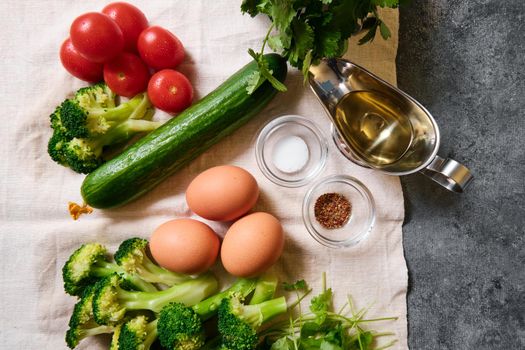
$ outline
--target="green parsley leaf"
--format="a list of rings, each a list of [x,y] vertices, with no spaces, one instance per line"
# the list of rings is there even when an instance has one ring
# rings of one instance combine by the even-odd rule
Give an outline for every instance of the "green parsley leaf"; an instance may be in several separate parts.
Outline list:
[[[306,55],[302,65],[302,71],[304,79],[304,83],[305,85],[308,80],[308,71],[310,66],[312,62],[312,50],[309,50]]]
[[[340,50],[341,36],[341,32],[326,30],[321,31],[316,37],[317,41],[316,42],[316,49],[318,57],[337,57]]]
[[[306,281],[304,279],[300,279],[302,280],[299,280],[294,283],[283,282],[283,286],[284,290],[289,291],[307,290],[308,288]]]
[[[397,8],[400,3],[408,0],[242,0],[241,11],[253,17],[259,14],[267,15],[272,23],[264,40],[259,56],[255,59],[258,63],[260,74],[259,78],[253,77],[249,88],[253,93],[260,82],[260,77],[267,79],[280,91],[285,91],[285,86],[276,79],[272,77],[264,63],[263,53],[266,43],[275,51],[284,56],[292,66],[301,69],[306,79],[309,66],[316,63],[325,56],[329,58],[343,56],[348,46],[348,38],[364,29],[368,31],[358,43],[363,44],[374,40],[378,28],[382,37],[386,39],[391,38],[391,33],[387,26],[378,17],[377,8],[382,7]]]
[[[325,340],[323,340],[319,348],[319,350],[343,350],[340,346],[336,345]]]
[[[328,311],[331,307],[332,301],[332,296],[333,294],[331,288],[329,288],[311,300],[310,310],[316,315],[316,322],[320,324],[324,322]]]
[[[381,20],[380,27],[380,31],[382,38],[386,40],[390,38],[391,37],[391,33],[389,29],[386,24],[382,21]]]
[[[288,337],[282,337],[273,343],[270,349],[273,350],[292,350],[293,348],[293,344],[286,338]]]
[[[241,9],[242,13],[248,13],[251,17],[255,17],[259,12],[258,5],[260,4],[261,0],[243,0],[242,4],[241,5]]]
[[[302,63],[308,51],[313,49],[314,41],[314,32],[312,28],[308,23],[295,19],[292,23],[292,29],[294,40],[292,46],[289,50],[289,61],[291,65],[298,68],[302,68]]]
[[[379,23],[377,20],[374,24],[368,31],[358,42],[359,45],[364,45],[362,44],[368,43],[373,41],[376,35],[377,30],[379,25]]]
[[[248,85],[246,88],[247,93],[251,95],[265,80],[261,75],[259,71],[255,71],[249,76],[248,81],[249,79]]]

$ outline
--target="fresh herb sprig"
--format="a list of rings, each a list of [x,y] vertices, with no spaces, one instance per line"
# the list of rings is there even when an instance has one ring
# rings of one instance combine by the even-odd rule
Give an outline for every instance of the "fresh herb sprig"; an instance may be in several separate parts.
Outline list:
[[[367,308],[356,310],[350,297],[347,302],[338,312],[334,312],[332,303],[333,293],[331,288],[326,288],[326,277],[323,273],[323,291],[311,300],[309,313],[302,313],[300,309],[298,317],[282,321],[274,324],[259,334],[264,339],[259,348],[274,350],[306,350],[311,349],[334,350],[381,350],[392,346],[397,340],[393,340],[380,347],[376,347],[375,341],[377,337],[393,336],[393,333],[381,333],[365,329],[364,324],[379,321],[396,320],[396,317],[389,317],[370,319],[365,318]],[[306,283],[302,280],[292,284],[284,284],[286,290],[295,291],[308,289]]]
[[[383,39],[387,39],[391,36],[391,32],[385,23],[379,18],[377,10],[380,7],[396,8],[402,0],[244,0],[241,6],[241,11],[253,17],[259,14],[267,15],[272,22],[259,52],[249,49],[249,53],[259,65],[259,72],[254,73],[247,90],[250,94],[267,79],[278,91],[286,91],[286,86],[273,77],[263,56],[266,45],[286,58],[292,66],[301,70],[306,79],[310,65],[315,64],[322,58],[326,57],[330,58],[343,56],[347,49],[347,39],[352,35],[362,30],[367,31],[358,44],[363,44],[374,40],[378,28]]]

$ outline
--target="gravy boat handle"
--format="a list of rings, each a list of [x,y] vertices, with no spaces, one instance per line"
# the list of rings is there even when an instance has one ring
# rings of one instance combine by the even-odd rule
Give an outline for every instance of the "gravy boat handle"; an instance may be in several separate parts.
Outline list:
[[[436,155],[432,162],[419,172],[451,191],[459,193],[462,193],[472,181],[473,177],[469,169],[460,163],[452,159],[448,158],[445,159],[437,155]]]

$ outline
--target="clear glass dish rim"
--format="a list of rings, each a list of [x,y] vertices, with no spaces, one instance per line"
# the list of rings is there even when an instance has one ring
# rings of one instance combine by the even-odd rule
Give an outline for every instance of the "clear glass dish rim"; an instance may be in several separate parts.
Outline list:
[[[295,188],[303,186],[309,183],[321,173],[326,164],[328,156],[328,142],[325,136],[318,126],[315,123],[308,119],[299,115],[291,115],[287,114],[283,115],[277,116],[265,124],[259,131],[256,138],[255,147],[255,155],[258,166],[262,173],[271,181],[276,184],[284,187]],[[316,137],[321,147],[321,157],[314,171],[310,172],[306,177],[296,181],[287,181],[279,178],[273,175],[266,165],[264,160],[263,153],[264,144],[267,137],[275,128],[286,123],[293,123],[298,124],[311,130]]]
[[[376,209],[374,199],[369,189],[360,181],[352,176],[344,175],[332,175],[320,179],[311,186],[304,196],[302,211],[303,222],[309,233],[317,242],[324,246],[331,248],[348,248],[356,245],[365,239],[372,230],[375,224],[376,216]],[[342,241],[336,241],[328,239],[319,234],[315,229],[311,221],[316,219],[311,217],[310,216],[309,210],[312,200],[312,196],[315,190],[323,185],[334,182],[342,182],[355,188],[366,198],[370,209],[370,213],[368,217],[367,229],[360,233],[355,237]]]

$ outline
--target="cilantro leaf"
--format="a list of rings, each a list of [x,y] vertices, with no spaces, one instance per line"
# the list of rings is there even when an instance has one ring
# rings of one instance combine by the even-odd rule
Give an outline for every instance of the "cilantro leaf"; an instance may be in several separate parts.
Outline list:
[[[278,30],[285,29],[289,27],[296,14],[293,6],[293,2],[288,0],[268,0],[268,3],[271,4],[268,12],[266,12],[270,17]]]
[[[364,45],[362,44],[368,43],[373,41],[376,35],[377,30],[379,25],[379,23],[377,20],[368,31],[358,42],[359,45]]]
[[[386,40],[391,37],[391,33],[389,29],[385,23],[381,21],[380,26],[380,31],[382,38]]]
[[[241,5],[241,9],[242,13],[248,13],[251,17],[255,17],[259,12],[258,6],[261,2],[261,0],[243,0],[242,4]]]
[[[289,291],[307,290],[308,288],[306,281],[304,279],[300,279],[302,280],[299,280],[294,283],[283,282],[283,286],[284,290]]]
[[[343,350],[340,346],[336,345],[325,340],[323,340],[319,348],[319,350]]]
[[[331,288],[329,288],[311,300],[310,310],[316,315],[316,322],[320,324],[326,320],[327,313],[331,307],[332,303],[332,297],[333,293]]]
[[[288,58],[291,65],[298,68],[302,68],[302,62],[305,56],[309,50],[313,49],[314,41],[314,32],[312,28],[308,23],[295,19],[292,23],[292,30],[294,39],[291,48],[288,50],[289,54]]]
[[[252,93],[260,83],[260,79],[265,78],[279,91],[285,91],[284,85],[274,78],[265,66],[263,55],[267,42],[270,48],[284,56],[292,66],[301,69],[306,81],[308,74],[309,65],[318,63],[324,56],[330,58],[343,56],[348,46],[348,38],[364,29],[368,32],[358,42],[362,44],[373,41],[379,28],[382,38],[387,39],[391,37],[391,33],[387,25],[380,20],[377,9],[381,7],[395,8],[408,0],[242,0],[241,11],[253,17],[259,14],[263,14],[269,17],[271,25],[265,38],[258,58],[253,58],[258,62],[260,77],[253,76],[249,88]]]
[[[288,340],[287,337],[282,337],[273,343],[270,349],[273,350],[292,350],[293,348],[293,344],[292,346],[291,341]]]
[[[327,30],[324,30],[317,35],[316,36],[316,45],[317,57],[337,57],[340,50],[341,34],[340,32]]]

